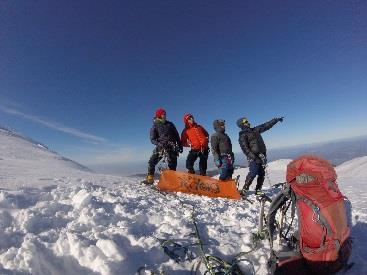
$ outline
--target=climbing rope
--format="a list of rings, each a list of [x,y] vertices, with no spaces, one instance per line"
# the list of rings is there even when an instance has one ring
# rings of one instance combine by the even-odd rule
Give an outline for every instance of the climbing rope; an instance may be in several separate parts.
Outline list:
[[[243,274],[240,269],[238,265],[241,262],[248,262],[252,268],[253,274],[255,274],[254,266],[253,266],[252,262],[247,259],[243,257],[251,253],[256,250],[260,240],[257,235],[258,234],[253,234],[252,241],[252,248],[248,251],[239,253],[235,256],[231,262],[228,262],[216,256],[205,253],[203,245],[204,244],[200,235],[194,213],[193,211],[191,217],[195,230],[195,235],[198,241],[197,245],[199,249],[200,257],[201,258],[197,265],[195,273],[196,275],[198,271],[202,262],[205,264],[206,270],[204,274],[216,275],[219,274],[227,275],[236,274],[238,275]]]
[[[171,193],[170,196],[178,200],[182,207],[188,209],[191,213],[191,218],[194,228],[194,232],[192,235],[196,237],[197,240],[191,243],[185,245],[181,244],[176,241],[167,239],[161,239],[154,236],[153,237],[158,240],[163,251],[168,257],[178,263],[189,261],[190,262],[198,258],[199,256],[198,262],[193,264],[191,270],[191,274],[199,274],[200,267],[204,264],[205,268],[205,272],[201,270],[201,274],[208,275],[241,275],[245,274],[239,269],[239,264],[246,262],[251,270],[251,274],[256,274],[255,269],[253,264],[250,260],[246,259],[246,256],[256,250],[260,242],[266,238],[266,234],[263,232],[252,233],[250,250],[241,252],[234,256],[234,258],[230,261],[226,261],[216,256],[206,253],[204,249],[205,245],[200,234],[194,210],[195,206],[181,200],[177,195]],[[162,163],[166,163],[168,153],[163,151],[162,154]],[[143,271],[148,269],[147,265],[139,268],[138,273],[139,275]],[[195,247],[198,249],[198,253],[196,254],[188,248]],[[164,270],[156,273],[151,270],[151,274],[165,274]]]
[[[264,238],[259,234],[253,232],[251,239],[251,249],[248,251],[241,252],[234,256],[234,258],[229,262],[222,259],[216,256],[206,253],[204,249],[205,244],[200,234],[194,211],[194,206],[183,202],[184,201],[179,200],[180,202],[185,208],[189,207],[191,211],[191,218],[194,228],[193,236],[197,237],[195,241],[184,246],[173,240],[166,239],[162,239],[152,236],[160,242],[160,246],[168,257],[178,263],[195,260],[199,257],[198,262],[193,264],[191,270],[191,274],[199,274],[200,268],[204,263],[205,269],[201,274],[208,275],[245,275],[240,269],[238,264],[242,262],[247,262],[251,269],[251,274],[255,274],[255,270],[252,262],[244,257],[257,249],[259,244]],[[188,249],[191,247],[197,247],[198,251],[198,255]],[[147,269],[149,267],[143,266],[138,271],[138,275],[142,271]],[[166,274],[161,272],[159,273],[151,273],[154,274]]]

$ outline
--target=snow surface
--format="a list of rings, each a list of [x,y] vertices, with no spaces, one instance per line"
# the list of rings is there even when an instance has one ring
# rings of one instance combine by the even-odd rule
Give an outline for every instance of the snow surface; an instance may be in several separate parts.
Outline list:
[[[192,214],[194,215],[207,252],[230,262],[237,253],[251,250],[251,233],[257,233],[259,205],[252,194],[248,197],[252,202],[203,197],[185,194],[162,193],[140,184],[140,179],[96,174],[85,171],[76,164],[67,160],[48,150],[24,139],[0,130],[0,274],[136,274],[140,270],[141,274],[151,274],[163,271],[167,274],[189,274],[192,266],[198,264],[198,246],[188,246],[192,259],[177,263],[166,255],[161,247],[163,241],[169,239],[183,245],[188,245],[196,242]],[[366,207],[367,193],[367,156],[344,163],[336,168],[339,178],[339,185],[342,191],[350,200],[352,205],[350,216],[354,240],[353,251],[350,261],[356,263],[346,274],[367,274],[367,211]],[[268,175],[263,187],[268,194],[275,194],[276,190],[269,185],[285,181],[286,166],[290,160],[278,160],[268,164]],[[245,256],[252,262],[256,274],[268,274],[266,264],[270,250],[268,242],[264,239],[255,251]],[[235,169],[235,176],[239,174],[242,187],[248,168]],[[252,266],[245,262],[241,267],[251,275]]]

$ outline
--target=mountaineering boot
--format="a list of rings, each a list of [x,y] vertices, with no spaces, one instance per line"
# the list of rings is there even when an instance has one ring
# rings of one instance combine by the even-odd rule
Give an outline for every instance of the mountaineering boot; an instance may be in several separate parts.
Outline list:
[[[245,195],[247,191],[248,191],[251,184],[254,178],[247,176],[245,182],[245,183],[240,193],[241,195]]]
[[[150,174],[147,174],[147,175],[145,179],[142,183],[147,184],[153,184],[154,182],[154,176]]]
[[[265,193],[261,191],[263,183],[264,183],[265,177],[263,176],[258,176],[257,181],[257,183],[255,189],[255,194],[258,195],[262,195]]]

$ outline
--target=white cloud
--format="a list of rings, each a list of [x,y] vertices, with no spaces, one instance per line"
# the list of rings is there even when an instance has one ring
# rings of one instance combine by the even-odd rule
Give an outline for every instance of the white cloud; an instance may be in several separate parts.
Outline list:
[[[23,118],[34,122],[42,125],[48,128],[58,131],[63,132],[82,139],[96,143],[100,143],[108,141],[105,138],[94,135],[87,133],[84,132],[74,128],[68,127],[58,123],[45,120],[33,115],[26,114],[14,108],[8,107],[1,105],[0,106],[0,110],[5,113]]]

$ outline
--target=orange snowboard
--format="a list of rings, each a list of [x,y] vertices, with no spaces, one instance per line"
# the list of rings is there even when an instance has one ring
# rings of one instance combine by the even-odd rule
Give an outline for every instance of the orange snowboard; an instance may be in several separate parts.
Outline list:
[[[226,198],[235,199],[239,200],[241,197],[237,189],[235,180],[222,181],[214,179],[210,177],[169,170],[164,170],[161,174],[159,179],[158,188],[163,191],[179,192],[195,194],[202,195],[210,197],[221,197]]]

